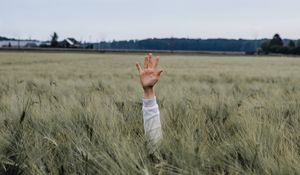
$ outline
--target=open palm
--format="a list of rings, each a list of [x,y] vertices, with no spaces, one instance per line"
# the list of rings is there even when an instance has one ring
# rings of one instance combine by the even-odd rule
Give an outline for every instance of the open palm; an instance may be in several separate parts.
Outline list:
[[[144,90],[151,88],[153,88],[153,87],[158,81],[162,72],[162,70],[157,69],[159,59],[158,55],[155,60],[154,65],[152,59],[152,55],[151,53],[149,54],[144,59],[144,69],[142,69],[140,65],[137,63],[136,62],[136,66],[139,72],[141,84]]]

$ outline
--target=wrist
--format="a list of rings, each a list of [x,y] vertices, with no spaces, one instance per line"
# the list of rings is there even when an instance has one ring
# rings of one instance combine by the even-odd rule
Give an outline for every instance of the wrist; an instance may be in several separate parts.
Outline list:
[[[144,88],[144,94],[143,95],[145,99],[146,99],[154,98],[155,97],[155,93],[153,87],[149,88]]]

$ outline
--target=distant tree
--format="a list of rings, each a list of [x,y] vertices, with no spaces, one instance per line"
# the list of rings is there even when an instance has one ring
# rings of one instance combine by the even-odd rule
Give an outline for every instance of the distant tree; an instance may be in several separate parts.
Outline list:
[[[286,52],[286,48],[283,48],[283,44],[284,45],[282,40],[279,34],[275,34],[273,38],[271,40],[269,44],[269,51],[272,53],[284,53]]]
[[[51,47],[58,47],[58,43],[59,45],[58,40],[58,36],[56,32],[55,31],[51,37]]]
[[[300,47],[300,40],[297,40],[296,43],[296,47]]]
[[[279,34],[275,34],[273,38],[270,42],[270,47],[277,46],[283,46],[283,42]]]
[[[261,47],[257,52],[260,54],[261,53],[266,54],[270,53],[287,54],[299,54],[300,47],[298,48],[293,40],[290,40],[287,46],[284,46],[283,40],[281,38],[279,34],[275,34],[273,38],[270,40],[266,40],[262,42]],[[300,41],[298,39],[297,44],[299,44],[300,45]]]
[[[87,44],[85,48],[88,49],[93,49],[94,47],[94,45],[92,44]]]
[[[270,41],[269,40],[265,40],[267,41],[262,42],[261,47],[262,51],[267,54],[268,54],[270,45]]]
[[[294,41],[292,40],[290,40],[286,48],[287,48],[287,54],[296,54],[296,48],[295,50],[296,46],[296,45]]]
[[[300,55],[300,40],[297,40],[295,46],[296,44],[296,47],[292,49],[294,55],[295,54]]]
[[[289,48],[293,48],[297,46],[296,45],[295,42],[291,40],[290,42],[289,40],[288,46]]]
[[[300,47],[296,47],[294,50],[294,54],[300,55]]]

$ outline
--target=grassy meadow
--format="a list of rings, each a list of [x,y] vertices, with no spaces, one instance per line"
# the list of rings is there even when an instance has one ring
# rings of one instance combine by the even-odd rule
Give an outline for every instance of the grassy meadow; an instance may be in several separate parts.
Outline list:
[[[148,153],[146,139],[144,135],[141,106],[142,92],[137,71],[134,64],[143,60],[143,55],[135,54],[92,54],[50,53],[24,53],[0,52],[0,174],[32,174],[36,175],[49,174],[108,174],[112,175],[131,174],[273,174],[300,174],[300,59],[284,57],[195,56],[173,55],[161,55],[160,68],[164,69],[161,79],[156,88],[156,93],[159,105],[164,139],[158,152],[154,155]]]

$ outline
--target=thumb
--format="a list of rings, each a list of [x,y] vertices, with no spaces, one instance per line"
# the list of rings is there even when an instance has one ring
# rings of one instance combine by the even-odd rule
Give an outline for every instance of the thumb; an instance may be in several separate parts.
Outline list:
[[[160,76],[163,71],[161,68],[158,72],[158,76],[159,74]]]

